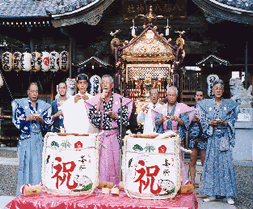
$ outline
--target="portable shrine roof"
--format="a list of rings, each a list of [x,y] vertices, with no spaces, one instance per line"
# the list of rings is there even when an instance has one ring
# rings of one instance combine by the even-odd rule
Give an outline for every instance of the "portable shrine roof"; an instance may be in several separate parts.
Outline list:
[[[111,67],[113,66],[100,59],[97,57],[93,56],[88,59],[82,62],[77,64],[76,66],[80,66],[79,67],[87,65],[93,65],[97,64],[98,66],[108,68],[106,67]]]
[[[198,66],[203,66],[207,64],[208,63],[213,63],[215,62],[221,65],[229,66],[227,65],[229,65],[229,61],[222,59],[214,55],[209,55],[209,56],[205,58],[197,63],[195,64]]]
[[[193,0],[193,1],[198,7],[202,9],[206,17],[206,20],[212,24],[226,20],[229,21],[246,24],[253,25],[253,1],[251,0]]]
[[[43,23],[42,19],[48,19],[52,21],[54,27],[59,27],[76,24],[81,22],[85,22],[91,25],[95,25],[100,21],[103,12],[114,0],[39,0],[0,0],[0,19],[2,19],[1,24],[11,26],[20,26],[41,25],[46,24],[50,25],[49,21]]]
[[[136,36],[130,41],[125,43],[124,45],[117,48],[116,60],[116,62],[120,56],[122,61],[123,60],[124,60],[128,62],[163,62],[174,61],[178,55],[177,52],[180,52],[177,50],[178,46],[174,45],[176,46],[171,45],[170,41],[172,41],[166,39],[157,32],[155,28],[152,24],[149,24],[140,35]]]

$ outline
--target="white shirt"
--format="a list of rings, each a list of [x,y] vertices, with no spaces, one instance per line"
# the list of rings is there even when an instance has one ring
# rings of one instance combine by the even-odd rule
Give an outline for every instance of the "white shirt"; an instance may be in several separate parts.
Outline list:
[[[148,108],[149,108],[147,113],[142,111],[142,109],[138,114],[137,119],[138,123],[142,123],[144,120],[144,127],[143,134],[146,134],[155,133],[154,129],[155,125],[154,126],[155,122],[152,120],[151,109],[154,109],[154,104],[151,102],[148,103]],[[155,108],[159,107],[160,106],[162,105],[158,102],[155,104]]]
[[[74,101],[74,97],[76,96],[72,96],[64,103],[63,108],[63,114],[64,118],[63,121],[66,132],[69,133],[87,134],[88,133],[98,133],[98,129],[94,127],[90,124],[85,104],[83,99],[80,99],[76,104]],[[94,97],[90,94],[86,93],[86,95],[90,98]]]

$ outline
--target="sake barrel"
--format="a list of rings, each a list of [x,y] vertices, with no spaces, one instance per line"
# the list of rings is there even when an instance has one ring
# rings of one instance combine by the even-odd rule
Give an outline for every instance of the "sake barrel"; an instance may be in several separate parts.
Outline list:
[[[64,50],[64,52],[63,50],[60,54],[60,60],[59,62],[60,70],[65,71],[69,70],[69,65],[70,61],[69,52]]]
[[[101,85],[102,81],[101,77],[97,75],[93,75],[90,79],[90,94],[92,94],[94,96],[99,93],[101,93],[101,88],[100,83]]]
[[[18,52],[14,52],[13,55],[13,70],[17,71],[17,72],[22,70],[21,63],[22,53],[17,51]]]
[[[2,55],[2,69],[5,71],[11,71],[13,67],[12,64],[13,57],[11,52],[6,51],[6,53],[5,51]]]
[[[59,58],[60,56],[58,52],[54,51],[53,50],[50,54],[49,58],[50,70],[50,71],[55,72],[57,72],[59,69]]]
[[[25,71],[29,72],[31,69],[31,61],[32,57],[30,53],[26,52],[23,52],[21,58],[21,66],[23,71]]]
[[[32,71],[36,72],[40,70],[41,68],[41,53],[37,52],[32,52],[31,55],[32,56],[31,63],[31,67]]]
[[[98,175],[99,155],[99,149],[98,134],[60,134],[52,133],[48,132],[45,136],[44,141],[43,153],[42,176],[42,182],[44,186],[47,193],[55,195],[72,196],[91,194],[98,185],[99,183]]]
[[[49,52],[43,51],[41,57],[41,62],[42,60],[41,65],[41,71],[46,72],[48,72],[50,70],[49,61]]]
[[[181,184],[180,155],[180,139],[178,135],[172,132],[165,138],[159,138],[159,134],[139,134],[126,136],[124,140],[123,155],[122,166],[124,187],[126,194],[130,197],[145,199],[161,199],[174,198],[180,188]]]

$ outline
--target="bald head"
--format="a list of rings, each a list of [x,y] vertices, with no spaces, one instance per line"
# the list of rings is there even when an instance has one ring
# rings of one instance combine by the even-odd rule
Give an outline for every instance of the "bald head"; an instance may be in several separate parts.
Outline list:
[[[38,87],[37,83],[31,83],[29,86],[28,91],[27,89],[27,94],[31,102],[36,102],[38,98]]]
[[[156,104],[159,98],[159,93],[157,89],[151,89],[149,95],[150,93],[150,101],[154,104]]]

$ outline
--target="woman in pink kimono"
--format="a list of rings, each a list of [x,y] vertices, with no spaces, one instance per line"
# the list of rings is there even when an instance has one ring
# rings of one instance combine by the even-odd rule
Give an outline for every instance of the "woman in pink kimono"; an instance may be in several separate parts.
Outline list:
[[[133,103],[130,99],[123,97],[120,95],[112,92],[114,84],[113,79],[110,75],[103,75],[102,80],[101,86],[103,93],[97,95],[93,98],[89,100],[85,101],[88,110],[90,122],[97,128],[98,128],[100,132],[105,131],[100,137],[100,141],[105,147],[101,146],[100,151],[99,177],[99,181],[103,181],[112,182],[116,185],[118,185],[120,181],[120,140],[121,138],[119,134],[120,120],[121,110],[120,106],[121,106],[120,98],[122,98],[122,122],[123,126],[126,126],[132,111],[132,107]]]

